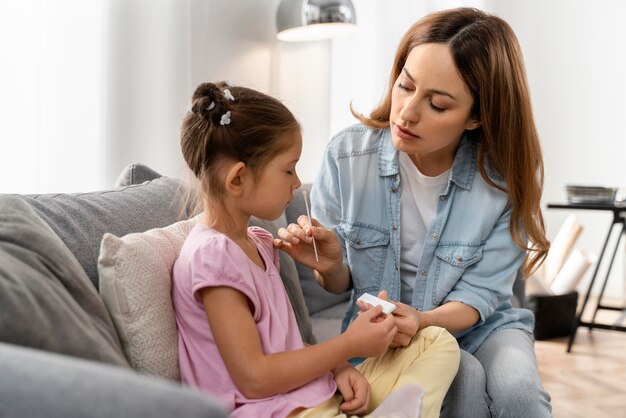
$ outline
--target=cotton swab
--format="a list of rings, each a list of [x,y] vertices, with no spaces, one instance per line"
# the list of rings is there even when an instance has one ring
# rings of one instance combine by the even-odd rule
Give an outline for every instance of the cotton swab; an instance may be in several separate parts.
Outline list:
[[[312,227],[311,216],[309,208],[308,201],[307,191],[303,189],[303,194],[307,215],[309,219],[309,224],[312,229]],[[317,262],[319,262],[318,253],[316,248],[316,244],[315,239],[312,235],[312,240],[315,256]]]

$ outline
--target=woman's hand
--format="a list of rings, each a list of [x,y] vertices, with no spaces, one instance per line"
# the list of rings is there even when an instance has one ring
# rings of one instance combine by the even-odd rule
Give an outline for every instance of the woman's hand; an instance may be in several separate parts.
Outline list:
[[[274,247],[283,250],[294,259],[324,275],[335,271],[342,267],[343,263],[343,256],[341,247],[334,231],[324,227],[314,218],[310,218],[305,215],[301,215],[297,220],[297,223],[291,223],[285,228],[280,228],[277,233],[281,239],[274,239]],[[315,241],[319,261],[316,260],[313,243],[313,237]]]
[[[363,414],[367,412],[369,405],[371,393],[371,388],[369,383],[365,377],[357,370],[348,363],[345,363],[336,367],[334,374],[337,387],[345,401],[340,406],[341,410],[350,416]]]
[[[389,300],[387,293],[387,291],[381,291],[378,295],[379,298],[389,301],[395,304],[396,308],[392,315],[395,320],[395,325],[397,329],[397,332],[394,337],[391,347],[399,347],[408,346],[414,335],[419,331],[421,323],[421,313],[412,307],[403,303]],[[364,309],[360,306],[361,309]]]

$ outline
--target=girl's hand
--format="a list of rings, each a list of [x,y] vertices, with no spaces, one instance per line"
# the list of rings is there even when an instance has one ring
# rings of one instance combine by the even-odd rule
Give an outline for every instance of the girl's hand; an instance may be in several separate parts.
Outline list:
[[[285,228],[280,228],[277,233],[281,239],[274,239],[274,247],[283,250],[294,259],[303,264],[323,274],[337,270],[343,265],[343,256],[340,244],[334,232],[330,229],[323,227],[315,218],[309,218],[305,215],[302,215],[298,218],[297,223],[291,223]],[[316,259],[313,244],[313,238],[314,236],[318,255],[319,263]]]
[[[391,314],[395,320],[395,325],[397,328],[397,332],[390,347],[399,347],[409,345],[410,341],[420,328],[421,313],[412,307],[400,302],[390,301],[386,291],[381,291],[378,295],[379,298],[392,302],[397,306],[396,310]]]
[[[363,414],[367,412],[369,405],[371,393],[371,388],[369,383],[365,377],[357,370],[346,362],[335,369],[335,379],[338,389],[343,397],[344,401],[340,406],[341,410],[350,416]]]
[[[397,332],[397,328],[395,324],[395,318],[391,315],[383,315],[381,306],[377,306],[365,311],[360,312],[356,319],[351,323],[343,334],[351,340],[351,345],[354,349],[353,357],[374,357],[379,355],[389,348]]]

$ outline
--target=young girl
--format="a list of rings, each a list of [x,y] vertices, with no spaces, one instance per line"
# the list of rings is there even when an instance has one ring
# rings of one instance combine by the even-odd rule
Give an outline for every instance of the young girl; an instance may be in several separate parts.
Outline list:
[[[185,160],[199,181],[204,213],[185,241],[173,271],[172,295],[179,333],[180,366],[183,382],[207,391],[220,398],[234,417],[337,416],[370,413],[377,407],[391,409],[382,400],[392,392],[408,384],[421,384],[425,390],[424,416],[438,416],[443,398],[457,371],[459,359],[458,344],[446,330],[432,327],[421,333],[405,348],[388,349],[397,331],[392,316],[385,317],[380,307],[367,308],[339,337],[306,348],[298,329],[294,313],[279,275],[278,256],[273,236],[261,228],[247,226],[250,216],[271,220],[280,216],[301,184],[296,172],[302,146],[299,124],[287,108],[275,99],[253,90],[221,83],[202,83],[195,91],[191,110],[184,119],[181,134],[181,146]],[[349,358],[374,356],[355,369],[346,362]],[[411,411],[409,416],[419,416],[419,411]]]

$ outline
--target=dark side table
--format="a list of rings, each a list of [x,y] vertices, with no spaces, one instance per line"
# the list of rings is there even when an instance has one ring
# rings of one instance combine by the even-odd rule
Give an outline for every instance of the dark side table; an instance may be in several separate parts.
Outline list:
[[[599,323],[595,321],[598,310],[604,310],[621,311],[626,314],[626,307],[608,306],[602,304],[602,299],[611,270],[621,239],[626,238],[626,205],[622,204],[606,203],[570,203],[566,204],[549,204],[546,206],[550,209],[585,210],[592,210],[611,211],[613,214],[613,219],[611,223],[605,240],[587,290],[586,290],[581,308],[577,312],[568,341],[567,352],[570,352],[575,338],[578,327],[586,327],[591,330],[595,328],[600,329],[622,331],[626,331],[626,327],[622,326],[617,323],[611,324]],[[617,228],[620,232],[613,248],[610,250],[611,254],[607,269],[593,313],[591,320],[588,322],[582,321],[582,315],[587,305],[592,289],[597,278],[600,266],[605,258],[607,247],[616,225],[621,226]]]

